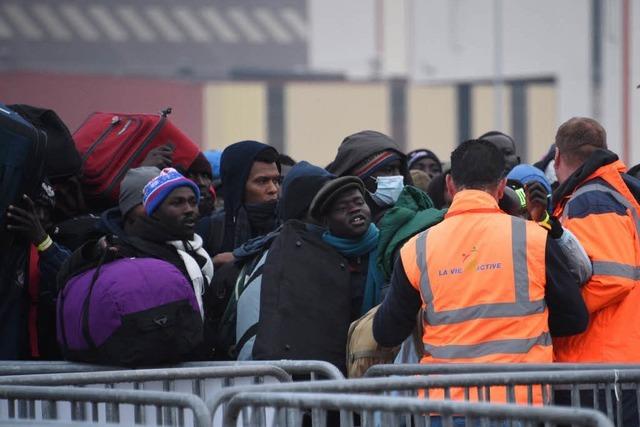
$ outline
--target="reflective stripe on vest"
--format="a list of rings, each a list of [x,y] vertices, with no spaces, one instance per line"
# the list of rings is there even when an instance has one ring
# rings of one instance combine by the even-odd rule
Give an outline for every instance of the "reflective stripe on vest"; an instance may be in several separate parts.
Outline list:
[[[636,267],[631,265],[606,261],[593,261],[593,275],[600,275],[615,276],[635,280],[640,280],[640,267]]]
[[[426,241],[429,229],[419,235],[416,241],[416,258],[418,267],[420,271],[420,289],[425,302],[424,319],[430,325],[434,326],[458,323],[471,320],[505,317],[514,317],[525,316],[544,312],[546,305],[544,298],[536,301],[529,301],[529,277],[527,259],[526,232],[526,225],[525,221],[512,216],[511,220],[512,230],[512,250],[515,285],[515,291],[516,301],[512,303],[500,303],[482,304],[453,310],[435,311],[433,300],[433,294],[430,283],[426,262]],[[526,340],[507,340],[511,341],[528,341]],[[434,357],[440,357],[429,351]],[[461,346],[465,347],[477,347],[475,346]],[[477,346],[484,346],[484,343]]]
[[[431,354],[434,358],[441,359],[449,359],[472,358],[481,357],[487,355],[500,353],[517,354],[524,354],[529,352],[535,345],[550,346],[552,342],[549,332],[543,332],[540,336],[532,338],[518,339],[511,339],[490,341],[478,344],[466,345],[459,345],[435,346],[428,344],[424,344],[425,351]]]
[[[608,186],[601,183],[588,183],[575,191],[563,212],[563,219],[568,219],[569,206],[574,199],[579,196],[586,193],[596,191],[604,192],[609,194],[618,202],[627,208],[632,214],[635,224],[637,236],[640,240],[640,214],[630,202],[616,190]],[[615,276],[635,280],[640,280],[640,266],[634,266],[626,264],[609,261],[593,261],[593,274],[598,275]]]

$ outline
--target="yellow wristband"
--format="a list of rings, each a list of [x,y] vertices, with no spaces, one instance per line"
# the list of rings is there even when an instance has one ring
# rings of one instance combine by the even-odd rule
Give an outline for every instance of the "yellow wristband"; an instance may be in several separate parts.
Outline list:
[[[548,230],[551,230],[551,226],[549,213],[546,210],[545,213],[545,218],[538,222],[539,225]]]
[[[37,245],[37,249],[39,252],[43,252],[49,248],[53,243],[53,242],[50,236],[48,234],[44,241]]]

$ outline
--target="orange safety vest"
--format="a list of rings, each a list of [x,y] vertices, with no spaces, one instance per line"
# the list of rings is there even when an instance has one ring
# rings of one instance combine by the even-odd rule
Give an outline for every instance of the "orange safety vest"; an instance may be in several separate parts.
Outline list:
[[[582,287],[582,294],[590,316],[589,326],[585,332],[570,337],[554,338],[554,360],[561,362],[640,362],[640,285],[640,236],[640,207],[620,175],[626,168],[620,160],[599,168],[556,207],[554,214],[561,219],[562,224],[578,238],[593,263],[593,277]],[[626,216],[616,212],[601,211],[570,217],[570,207],[577,197],[591,192],[603,192],[626,208]]]
[[[547,232],[535,223],[507,215],[500,210],[495,199],[487,193],[479,190],[464,190],[457,193],[444,221],[411,239],[401,250],[402,263],[408,279],[414,288],[419,291],[423,303],[424,355],[420,363],[552,363],[552,350],[548,324],[548,312],[544,298],[546,279],[545,256]],[[505,388],[495,391],[491,388],[491,401],[505,401]],[[519,402],[526,403],[526,389],[516,389],[516,397]],[[451,390],[451,398],[463,399],[462,390]],[[533,400],[541,403],[540,392]],[[434,398],[432,390],[429,397]]]

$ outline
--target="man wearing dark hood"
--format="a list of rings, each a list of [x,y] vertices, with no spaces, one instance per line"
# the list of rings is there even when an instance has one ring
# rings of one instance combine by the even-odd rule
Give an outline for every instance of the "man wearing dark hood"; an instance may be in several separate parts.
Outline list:
[[[219,213],[199,224],[198,230],[204,235],[205,248],[213,258],[216,265],[224,264],[234,260],[231,251],[250,239],[268,233],[276,227],[276,208],[280,185],[280,167],[278,161],[278,152],[272,147],[256,141],[242,141],[231,145],[223,151],[221,159],[221,177],[224,188],[224,212]]]
[[[308,263],[290,262],[297,257],[318,258],[319,248],[311,247],[303,243],[310,239],[317,240],[324,230],[313,222],[308,215],[308,209],[315,195],[325,183],[335,177],[325,170],[302,160],[292,167],[283,180],[280,199],[278,203],[278,216],[283,225],[267,235],[252,239],[234,250],[233,254],[242,271],[237,287],[229,304],[219,335],[221,342],[219,346],[232,358],[243,360],[251,359],[259,320],[273,315],[276,308],[269,299],[278,293],[283,280],[298,284],[319,276],[310,274]],[[262,295],[267,308],[261,313]],[[278,249],[274,252],[269,251],[273,244]],[[278,331],[267,331],[268,334]],[[308,284],[313,285],[313,279]]]
[[[337,176],[358,176],[365,185],[366,190],[365,198],[371,210],[373,222],[377,222],[382,216],[385,210],[392,206],[399,196],[404,186],[412,183],[407,167],[406,157],[401,151],[396,142],[386,135],[376,131],[366,130],[348,136],[342,141],[335,159],[326,169]]]

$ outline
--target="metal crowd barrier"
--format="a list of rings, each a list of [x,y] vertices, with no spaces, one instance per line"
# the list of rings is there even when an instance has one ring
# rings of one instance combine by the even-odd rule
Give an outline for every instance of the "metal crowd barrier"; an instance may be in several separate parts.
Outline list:
[[[590,427],[611,427],[612,423],[601,413],[593,410],[551,407],[547,408],[506,404],[494,404],[429,400],[403,397],[361,396],[346,394],[242,392],[233,397],[229,403],[224,419],[224,427],[236,427],[241,420],[241,425],[259,426],[264,425],[259,415],[261,409],[272,408],[275,413],[271,426],[296,426],[309,425],[310,420],[313,427],[326,426],[329,416],[328,411],[340,411],[341,427],[354,427],[354,418],[359,417],[362,426],[412,426],[453,425],[453,417],[462,417],[468,426],[479,425],[496,425],[488,423],[498,422],[504,425],[520,422],[519,426],[533,426],[543,422],[546,427],[561,424]],[[310,412],[310,419],[305,423],[305,414]],[[439,417],[437,421],[431,417]]]
[[[64,421],[48,420],[41,420],[37,421],[33,420],[0,420],[0,427],[95,427],[100,424],[93,423],[79,422]]]
[[[226,366],[162,369],[129,370],[115,371],[59,373],[9,376],[0,377],[0,384],[11,385],[68,386],[121,390],[152,390],[158,392],[182,392],[198,397],[203,401],[225,387],[273,382],[289,382],[292,378],[279,367],[266,365]],[[28,401],[17,401],[16,405],[18,409],[18,416],[22,418],[33,418],[33,411],[29,410]],[[126,418],[131,422],[139,423],[143,419],[141,406],[135,406],[132,418]],[[117,407],[107,406],[110,418],[119,419],[120,415]],[[76,418],[82,420],[88,419],[88,415],[83,407],[79,407],[76,412]],[[179,419],[179,414],[171,411],[165,411],[166,420]],[[58,413],[54,404],[44,403],[49,413]]]
[[[322,361],[313,361],[277,360],[279,361],[215,362],[190,362],[153,369],[129,369],[120,367],[96,365],[59,361],[0,361],[0,383],[12,384],[65,385],[155,390],[162,391],[181,391],[195,394],[205,400],[221,388],[240,384],[239,379],[249,383],[264,382],[256,375],[278,372],[274,379],[281,381],[291,381],[290,376],[285,378],[284,371],[295,379],[302,377],[306,380],[314,381],[322,379],[344,379],[342,373],[332,364]],[[238,373],[237,369],[250,370],[244,378],[231,378]],[[17,402],[22,413],[28,413],[25,402]],[[134,420],[139,421],[141,408],[135,407]],[[108,408],[112,412],[117,413],[118,408]],[[219,377],[220,373],[224,374],[223,379]],[[220,416],[216,425],[221,423]],[[168,414],[166,418],[170,419],[172,415]],[[14,375],[1,377],[10,373]]]
[[[176,365],[176,367],[200,367],[223,366],[244,366],[265,365],[276,366],[282,369],[292,375],[308,376],[311,381],[323,379],[344,379],[344,376],[336,366],[328,362],[313,360],[274,360],[272,361],[245,361],[239,362],[235,361],[225,362],[187,362]]]
[[[232,396],[245,391],[342,393],[359,393],[408,396],[416,396],[420,390],[428,396],[429,391],[434,390],[439,391],[446,398],[450,397],[452,388],[462,388],[465,392],[465,396],[469,396],[472,390],[477,391],[483,401],[491,401],[491,391],[498,387],[503,389],[510,402],[515,402],[515,391],[517,386],[524,387],[527,393],[527,401],[532,403],[534,389],[541,389],[544,404],[552,405],[558,403],[558,391],[566,393],[566,405],[578,408],[585,404],[607,414],[608,418],[616,421],[619,426],[639,425],[638,401],[640,395],[637,391],[640,384],[640,370],[629,369],[610,371],[566,371],[490,373],[450,375],[369,378],[353,380],[338,380],[315,382],[306,382],[272,385],[261,385],[249,387],[231,387],[220,391],[217,396],[206,402],[214,418],[225,412],[225,408]],[[623,412],[623,398],[631,393],[632,405]]]
[[[0,376],[9,375],[41,374],[48,373],[63,373],[80,372],[103,371],[121,370],[126,369],[121,367],[97,365],[82,363],[59,361],[12,361],[2,360],[0,363]]]
[[[0,385],[0,417],[7,423],[24,421],[31,426],[49,423],[71,425],[78,420],[83,425],[126,425],[141,424],[161,426],[168,425],[182,425],[200,427],[211,427],[211,418],[209,412],[201,399],[194,395],[183,393],[134,390],[118,390],[66,387],[14,386]],[[29,413],[22,415],[16,405],[17,401],[28,402]],[[134,420],[134,407],[143,407],[139,418]],[[110,411],[109,406],[116,407],[119,411]],[[168,412],[176,417],[166,418]]]
[[[543,364],[521,363],[505,363],[495,364],[491,363],[459,364],[437,364],[387,364],[375,365],[369,368],[364,375],[364,377],[380,377],[398,375],[405,375],[459,374],[478,373],[503,372],[507,373],[516,372],[549,371],[572,371],[605,370],[640,369],[640,364],[599,364],[555,363]]]
[[[172,365],[157,366],[152,368],[166,369],[200,367],[243,366],[268,365],[277,366],[292,375],[309,375],[311,380],[322,379],[340,379],[345,378],[337,367],[327,362],[311,360],[300,361],[294,360],[277,360],[273,361],[219,361],[214,362],[210,361],[189,362]],[[82,372],[103,371],[128,370],[130,368],[62,361],[0,361],[0,375],[15,375]]]

